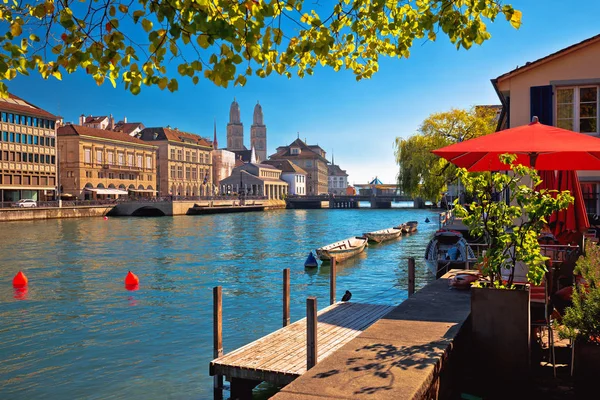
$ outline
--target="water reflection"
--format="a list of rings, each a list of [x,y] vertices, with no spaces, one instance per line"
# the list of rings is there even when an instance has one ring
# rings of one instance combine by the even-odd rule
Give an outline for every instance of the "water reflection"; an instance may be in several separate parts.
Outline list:
[[[212,353],[212,286],[223,285],[223,328],[225,350],[229,351],[279,328],[281,324],[282,269],[291,268],[291,321],[304,317],[306,296],[316,296],[321,307],[329,302],[329,268],[305,269],[303,265],[309,251],[326,244],[371,230],[383,229],[401,221],[433,219],[431,212],[414,210],[303,210],[170,218],[102,218],[38,221],[34,223],[8,223],[0,234],[5,249],[17,249],[0,253],[0,352],[3,356],[3,372],[0,376],[0,398],[119,398],[126,392],[129,399],[162,397],[175,399],[208,398],[212,396],[212,380],[206,372]],[[406,260],[410,255],[417,259],[417,287],[432,279],[421,260],[427,240],[436,227],[425,223],[420,233],[388,244],[369,247],[362,255],[337,264],[337,298],[350,289],[355,301],[398,303],[406,296]],[[16,293],[10,282],[18,270],[23,270],[30,279],[27,292]],[[123,280],[129,269],[140,277],[140,284],[137,291],[126,291]],[[278,388],[262,384],[257,390],[266,398]]]

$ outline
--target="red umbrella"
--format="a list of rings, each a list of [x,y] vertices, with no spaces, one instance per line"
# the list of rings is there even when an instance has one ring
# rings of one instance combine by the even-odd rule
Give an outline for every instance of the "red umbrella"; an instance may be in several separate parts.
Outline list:
[[[600,140],[594,137],[551,126],[544,125],[536,121],[526,125],[501,131],[477,138],[458,143],[433,151],[433,153],[444,158],[458,166],[466,168],[470,171],[485,171],[508,170],[510,167],[500,162],[499,155],[506,153],[516,154],[518,164],[534,167],[539,170],[600,170]]]
[[[539,174],[542,181],[535,189],[539,191],[543,189],[550,190],[558,190],[559,188],[557,182],[556,175],[555,171],[546,170],[544,171],[540,171]]]
[[[558,188],[560,191],[569,190],[574,198],[574,204],[565,209],[553,214],[549,223],[554,224],[553,234],[558,238],[561,235],[578,232],[585,233],[590,226],[578,177],[575,171],[558,171]]]

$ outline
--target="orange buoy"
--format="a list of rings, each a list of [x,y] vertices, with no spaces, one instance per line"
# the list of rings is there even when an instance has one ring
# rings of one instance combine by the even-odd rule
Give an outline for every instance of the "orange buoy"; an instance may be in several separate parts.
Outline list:
[[[15,276],[13,279],[13,287],[14,287],[18,288],[27,286],[28,282],[28,279],[22,271],[19,271]]]
[[[139,278],[135,274],[130,271],[129,271],[125,279],[125,284],[126,286],[130,286],[139,285]]]

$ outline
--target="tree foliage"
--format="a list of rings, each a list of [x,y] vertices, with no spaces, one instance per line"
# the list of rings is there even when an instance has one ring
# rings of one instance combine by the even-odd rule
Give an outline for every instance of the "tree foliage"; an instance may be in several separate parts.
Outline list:
[[[136,95],[144,85],[177,91],[179,76],[189,77],[195,85],[203,77],[224,88],[230,83],[244,85],[248,76],[266,77],[274,72],[286,76],[312,74],[317,63],[332,68],[352,70],[358,80],[369,77],[378,70],[379,56],[406,58],[415,39],[435,40],[438,34],[446,35],[457,48],[467,48],[491,38],[485,23],[502,16],[518,29],[522,13],[498,0],[420,0],[414,1],[364,0],[336,0],[322,4],[299,0],[91,0],[79,2],[64,0],[26,1],[6,0],[0,5],[0,71],[4,82],[36,70],[43,78],[54,77],[60,80],[63,72],[71,73],[83,68],[99,85],[108,79],[115,87],[122,79],[126,88]],[[1,92],[6,95],[6,84],[1,82]]]
[[[434,155],[431,151],[451,144],[481,136],[494,132],[496,127],[496,109],[489,107],[474,107],[469,110],[459,109],[451,109],[450,111],[431,114],[428,118],[423,121],[416,134],[406,139],[396,138],[396,159],[399,166],[398,183],[404,193],[436,202],[441,198],[442,193],[446,191],[447,185],[455,180],[457,171],[456,167],[445,160]]]

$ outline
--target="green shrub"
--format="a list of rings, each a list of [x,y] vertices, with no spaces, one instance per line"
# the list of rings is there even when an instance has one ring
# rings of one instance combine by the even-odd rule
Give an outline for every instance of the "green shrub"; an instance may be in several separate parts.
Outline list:
[[[572,297],[573,305],[566,309],[562,322],[563,326],[559,333],[562,338],[577,338],[600,344],[600,249],[597,245],[591,244],[586,249],[585,255],[580,256],[575,267],[574,273],[580,275],[586,281],[574,288]]]

